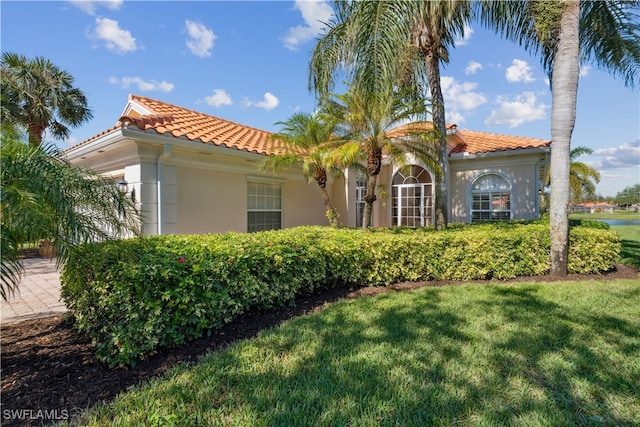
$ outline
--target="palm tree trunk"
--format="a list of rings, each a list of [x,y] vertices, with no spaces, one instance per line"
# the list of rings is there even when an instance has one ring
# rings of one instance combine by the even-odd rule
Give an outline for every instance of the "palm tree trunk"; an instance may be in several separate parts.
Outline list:
[[[371,216],[373,208],[373,204],[377,199],[375,192],[377,182],[377,178],[380,172],[382,163],[382,148],[374,146],[369,149],[367,161],[367,170],[369,177],[367,185],[367,191],[364,198],[365,202],[365,207],[363,215],[362,226],[364,230],[371,225]]]
[[[362,228],[365,229],[371,226],[371,219],[373,207],[373,204],[377,198],[375,194],[375,190],[377,182],[377,174],[375,175],[370,175],[367,185],[367,192],[364,198],[365,202],[365,208],[363,214],[362,224]]]
[[[329,221],[330,226],[334,228],[339,228],[341,224],[340,223],[339,217],[338,213],[332,203],[328,193],[326,189],[326,185],[319,185],[323,199],[326,210],[326,215]]]
[[[42,140],[45,129],[41,125],[33,124],[28,126],[28,131],[27,129],[28,137],[28,141],[30,146],[34,147],[38,147],[42,144]]]
[[[428,78],[432,101],[432,114],[434,126],[438,133],[438,137],[440,145],[440,160],[442,172],[436,179],[435,191],[436,195],[435,205],[436,211],[436,228],[441,229],[446,228],[448,223],[447,188],[449,176],[449,171],[447,157],[447,149],[446,126],[444,102],[440,82],[439,57],[433,54],[431,48],[425,52]]]
[[[569,228],[568,223],[570,153],[571,136],[575,124],[579,69],[579,20],[580,6],[579,1],[571,0],[566,2],[560,25],[560,29],[552,74],[552,114],[551,123],[552,145],[550,165],[551,186],[550,205],[551,270],[552,275],[562,277],[567,276]]]

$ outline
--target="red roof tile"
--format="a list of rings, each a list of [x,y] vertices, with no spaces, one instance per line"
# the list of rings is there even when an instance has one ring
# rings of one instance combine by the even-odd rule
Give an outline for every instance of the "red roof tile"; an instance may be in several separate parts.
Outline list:
[[[515,136],[466,130],[457,130],[455,135],[462,141],[454,147],[451,153],[465,153],[474,154],[521,149],[545,147],[550,147],[551,140],[546,140]]]
[[[456,124],[446,124],[449,146],[451,149],[451,153],[463,153],[476,154],[519,149],[534,148],[549,146],[552,141],[546,140],[481,132],[458,129]],[[391,130],[388,134],[391,138],[404,136],[408,131],[433,130],[433,123],[429,122],[421,122],[419,123],[402,125]]]
[[[166,134],[178,138],[250,152],[262,154],[277,154],[288,151],[282,142],[268,140],[269,132],[236,123],[199,112],[149,98],[131,94],[129,96],[128,113],[118,119],[116,125],[66,150],[69,151],[79,146],[84,145],[118,128],[134,126],[143,131],[162,135]],[[144,114],[136,111],[136,107],[149,112]]]
[[[85,141],[66,150],[72,150],[118,128],[134,126],[145,132],[171,136],[213,145],[262,154],[280,154],[289,150],[281,141],[268,141],[269,132],[215,117],[210,115],[141,96],[130,94],[127,115],[120,117],[116,125]],[[454,131],[449,138],[451,153],[467,153],[474,154],[519,149],[550,146],[550,141],[544,140],[464,130],[458,130],[456,124],[447,124],[447,131]],[[400,137],[417,124],[405,124],[388,132],[391,137]],[[417,123],[419,127],[433,128],[433,124],[429,122]]]
[[[128,123],[144,131],[150,131],[160,134],[170,134],[174,137],[241,150],[263,154],[270,154],[284,151],[283,143],[276,141],[268,141],[269,132],[261,130],[167,103],[136,95],[130,95],[129,99],[134,108],[137,105],[152,113],[142,115],[130,114],[119,119],[120,123]]]

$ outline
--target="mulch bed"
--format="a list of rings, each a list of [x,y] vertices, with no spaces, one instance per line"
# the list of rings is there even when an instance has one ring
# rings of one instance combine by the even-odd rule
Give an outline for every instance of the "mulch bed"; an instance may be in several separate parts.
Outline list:
[[[504,282],[492,281],[457,282],[451,281],[411,282],[400,283],[389,287],[369,287],[356,289],[347,287],[332,288],[310,296],[298,298],[293,306],[284,307],[267,312],[256,312],[247,314],[206,337],[176,347],[161,349],[156,355],[138,363],[135,367],[110,369],[95,358],[89,337],[73,329],[70,321],[61,315],[2,326],[0,341],[2,362],[0,425],[7,426],[51,424],[56,420],[73,420],[82,411],[101,401],[108,402],[114,399],[118,394],[131,388],[142,381],[161,375],[177,364],[183,362],[195,362],[203,355],[223,348],[236,341],[254,336],[261,330],[275,326],[288,319],[307,313],[323,309],[326,305],[341,299],[414,289],[429,286],[440,286],[467,283],[508,283],[528,281],[553,281],[559,279],[549,276],[520,278]],[[570,275],[566,280],[607,279],[638,279],[639,271],[619,264],[614,272],[598,276]]]

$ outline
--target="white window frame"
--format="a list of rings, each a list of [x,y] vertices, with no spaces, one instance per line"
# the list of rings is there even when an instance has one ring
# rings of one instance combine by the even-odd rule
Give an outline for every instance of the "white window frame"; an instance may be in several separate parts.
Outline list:
[[[277,229],[281,229],[283,221],[282,216],[282,203],[283,199],[282,194],[282,184],[275,182],[270,182],[247,180],[247,232],[253,232]],[[262,216],[259,214],[265,214],[262,221],[256,221],[251,219],[257,216]],[[269,213],[272,217],[277,217],[277,221],[273,220],[266,220]]]
[[[356,209],[356,227],[361,228],[363,223],[363,217],[366,205],[364,198],[366,194],[367,190],[367,180],[366,176],[358,175],[356,179],[356,190],[355,188],[356,199],[355,203]]]
[[[419,212],[419,225],[415,225],[413,228],[429,226],[433,225],[434,221],[435,203],[433,177],[432,173],[425,167],[419,164],[411,164],[406,167],[418,167],[423,170],[416,176],[403,174],[405,177],[403,184],[394,184],[393,181],[398,173],[402,173],[400,168],[394,172],[391,178],[391,186],[392,190],[391,199],[391,226],[398,226],[402,223],[403,217],[402,213],[404,208],[402,194],[403,190],[415,189],[419,194],[420,201]],[[423,172],[427,174],[430,182],[419,182],[418,178]],[[416,219],[416,216],[406,217]],[[414,209],[417,207],[412,205]],[[395,208],[395,216],[394,213],[394,206]]]
[[[502,173],[491,171],[482,174],[476,177],[471,184],[470,188],[469,203],[470,208],[469,219],[470,222],[478,222],[507,221],[512,219],[512,185],[510,180]],[[494,186],[483,188],[476,188],[481,181],[492,176],[500,178],[505,185]]]

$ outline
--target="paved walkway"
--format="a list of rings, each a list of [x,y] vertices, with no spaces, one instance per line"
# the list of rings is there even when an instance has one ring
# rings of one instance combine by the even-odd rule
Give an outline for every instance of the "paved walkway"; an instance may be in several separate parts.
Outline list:
[[[49,316],[66,312],[66,307],[60,299],[60,282],[59,273],[56,269],[56,260],[45,258],[28,258],[23,260],[24,270],[25,270],[16,292],[9,297],[8,301],[2,301],[0,308],[0,321],[2,325],[19,322],[19,321]]]

